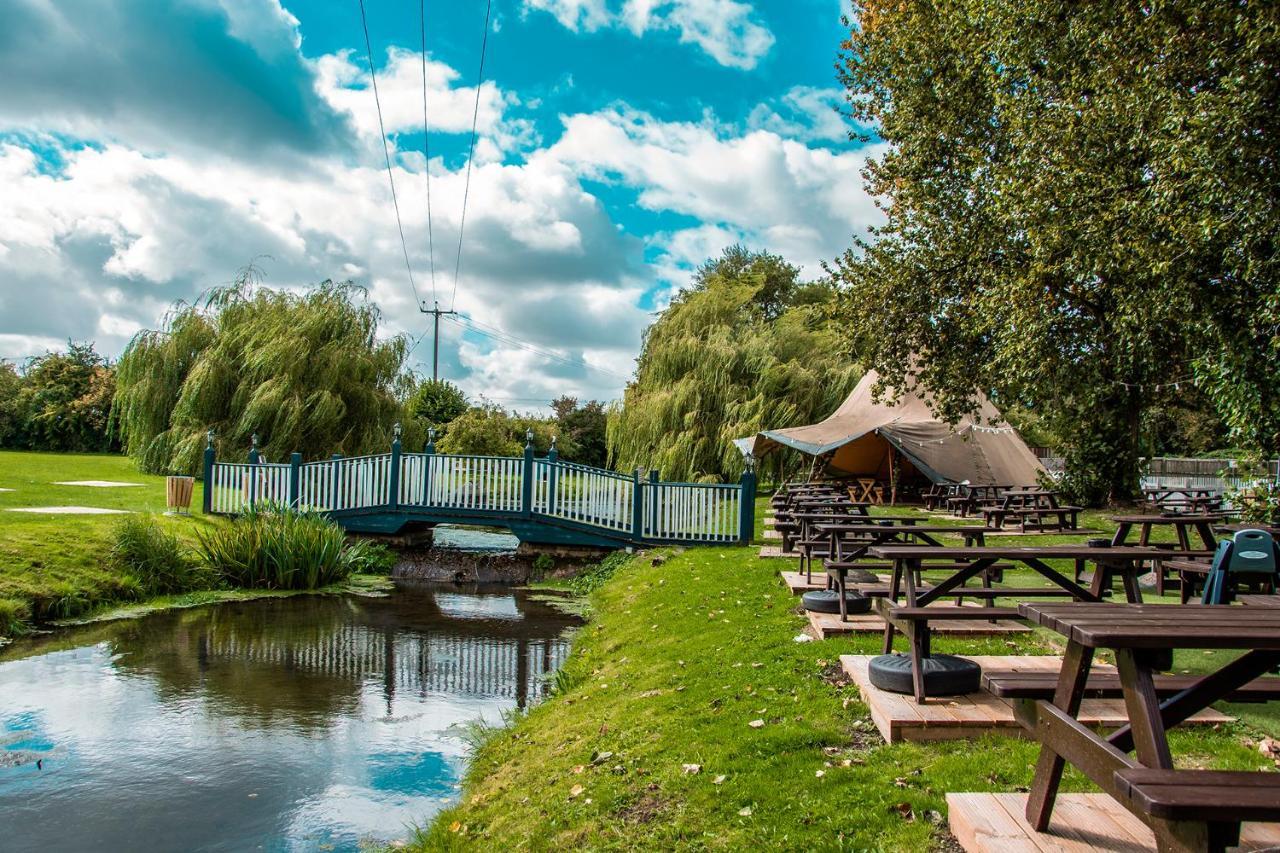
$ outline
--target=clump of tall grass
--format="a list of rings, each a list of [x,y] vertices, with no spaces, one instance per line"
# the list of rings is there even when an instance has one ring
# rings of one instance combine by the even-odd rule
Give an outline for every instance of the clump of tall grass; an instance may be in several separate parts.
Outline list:
[[[0,598],[0,637],[11,636],[20,636],[28,631],[31,614],[30,605],[25,601],[9,598]]]
[[[135,592],[135,596],[176,594],[207,586],[212,579],[209,573],[198,563],[190,549],[176,534],[163,528],[152,518],[140,515],[125,518],[114,528],[108,563],[122,575],[121,592]]]
[[[361,574],[386,575],[391,573],[398,559],[397,553],[384,544],[365,540],[358,540],[347,545],[347,555],[351,565],[351,572]]]
[[[342,581],[352,573],[361,559],[360,552],[346,546],[344,533],[337,524],[317,514],[274,508],[253,510],[210,532],[200,534],[198,550],[205,563],[230,585],[245,588],[292,589],[314,589]]]

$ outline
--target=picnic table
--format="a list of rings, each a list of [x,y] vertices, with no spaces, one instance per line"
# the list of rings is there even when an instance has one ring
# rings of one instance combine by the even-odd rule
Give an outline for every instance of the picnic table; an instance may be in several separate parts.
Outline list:
[[[997,485],[968,485],[962,484],[954,487],[954,492],[942,500],[953,514],[959,517],[965,517],[977,511],[981,504],[996,501],[1008,487]]]
[[[1280,774],[1175,769],[1166,730],[1241,689],[1274,698],[1275,679],[1259,679],[1280,664],[1280,608],[1266,607],[1064,604],[1019,604],[1020,615],[1067,638],[1064,661],[1052,699],[1022,697],[1014,704],[1018,720],[1043,745],[1026,805],[1028,822],[1039,832],[1048,828],[1064,766],[1067,761],[1147,824],[1155,834],[1159,850],[1222,850],[1239,842],[1240,822],[1280,820]],[[1088,690],[1091,665],[1097,649],[1114,650],[1120,686],[1130,723],[1105,737],[1077,722],[1081,700]],[[1240,650],[1244,654],[1161,701],[1157,671],[1169,669],[1174,649]]]
[[[1129,536],[1136,525],[1139,530],[1138,546],[1148,546],[1154,527],[1172,527],[1177,541],[1177,548],[1186,551],[1192,551],[1191,537],[1192,531],[1196,534],[1207,553],[1199,556],[1211,556],[1218,544],[1213,529],[1214,523],[1223,521],[1226,517],[1221,514],[1200,513],[1196,514],[1148,514],[1112,516],[1111,520],[1119,525],[1112,539],[1112,546],[1128,544]],[[1157,559],[1153,561],[1156,593],[1161,595],[1165,593],[1166,571],[1174,567],[1166,565],[1165,561]],[[1157,543],[1154,547],[1164,547]]]
[[[877,610],[886,623],[883,653],[891,653],[895,631],[900,631],[908,638],[913,667],[913,691],[917,702],[925,702],[923,674],[919,662],[929,656],[930,638],[929,621],[944,619],[987,619],[992,621],[1022,618],[1016,609],[1006,607],[936,608],[931,605],[1000,561],[1023,564],[1050,582],[1050,587],[966,589],[965,595],[990,599],[1065,596],[1081,602],[1102,602],[1116,576],[1121,577],[1127,601],[1140,603],[1142,599],[1137,579],[1145,561],[1157,555],[1184,557],[1186,552],[1162,551],[1147,547],[1093,548],[1081,545],[935,548],[915,546],[883,545],[869,548],[871,557],[892,561],[894,566],[889,596],[876,601]],[[1096,566],[1089,589],[1044,561],[1051,559],[1093,562]],[[931,570],[929,563],[946,562],[932,567],[949,573],[927,590],[918,591],[914,580],[923,571]],[[905,591],[906,607],[897,605],[898,597]]]
[[[829,536],[829,558],[825,564],[829,581],[834,583],[839,593],[841,621],[847,621],[846,595],[848,572],[874,547],[894,542],[901,543],[912,540],[940,549],[944,547],[934,536],[945,534],[955,534],[964,537],[965,546],[984,543],[985,528],[974,526],[963,527],[907,524],[901,525],[859,524],[844,522],[817,522],[814,527]],[[871,564],[863,564],[862,569],[879,568]],[[984,575],[984,581],[989,580],[989,575]]]
[[[1223,501],[1222,495],[1209,488],[1159,486],[1161,487],[1144,487],[1143,492],[1147,502],[1158,508],[1169,511],[1206,512],[1221,509]]]
[[[876,478],[870,477],[856,477],[848,488],[849,497],[855,501],[865,501],[880,505],[884,503],[884,488]]]
[[[1078,517],[1081,507],[1059,504],[1056,491],[1029,487],[1006,490],[997,501],[985,503],[979,506],[985,524],[994,529],[1002,529],[1009,520],[1016,520],[1025,534],[1030,521],[1039,532],[1049,529],[1063,530],[1078,528]],[[1045,518],[1057,519],[1055,524],[1046,527]]]

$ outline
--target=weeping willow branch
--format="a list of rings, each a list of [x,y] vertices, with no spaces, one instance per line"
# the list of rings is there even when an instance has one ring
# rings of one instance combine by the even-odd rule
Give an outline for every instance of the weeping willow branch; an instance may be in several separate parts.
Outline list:
[[[258,287],[255,270],[249,269],[232,285],[211,290],[194,304],[177,303],[160,330],[145,330],[134,337],[119,362],[113,422],[124,447],[147,472],[195,473],[199,467],[207,429],[215,431],[220,455],[242,453],[257,432],[264,456],[274,462],[297,450],[310,459],[335,453],[354,455],[386,449],[411,381],[403,368],[408,349],[403,336],[379,342],[374,336],[381,316],[363,289],[350,283],[325,282],[301,294]]]

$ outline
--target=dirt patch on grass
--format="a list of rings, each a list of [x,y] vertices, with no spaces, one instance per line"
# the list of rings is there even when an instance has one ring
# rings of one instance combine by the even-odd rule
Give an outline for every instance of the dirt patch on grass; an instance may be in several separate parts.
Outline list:
[[[633,824],[649,824],[663,816],[670,809],[670,802],[652,790],[645,793],[631,803],[617,810],[616,814],[623,822]]]

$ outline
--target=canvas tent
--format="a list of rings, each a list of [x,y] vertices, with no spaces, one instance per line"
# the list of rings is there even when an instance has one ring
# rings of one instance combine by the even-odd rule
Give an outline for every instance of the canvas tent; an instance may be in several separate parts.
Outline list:
[[[873,371],[867,373],[840,407],[826,419],[813,425],[767,431],[735,442],[744,453],[760,458],[784,446],[817,458],[838,473],[884,480],[922,478],[938,483],[966,482],[976,485],[1034,485],[1045,468],[982,392],[978,392],[978,415],[966,418],[953,427],[933,416],[924,397],[913,391],[904,391],[896,402],[873,401],[872,388],[880,377]]]

